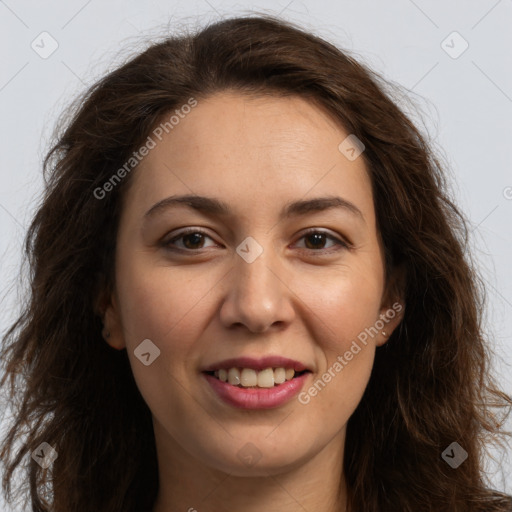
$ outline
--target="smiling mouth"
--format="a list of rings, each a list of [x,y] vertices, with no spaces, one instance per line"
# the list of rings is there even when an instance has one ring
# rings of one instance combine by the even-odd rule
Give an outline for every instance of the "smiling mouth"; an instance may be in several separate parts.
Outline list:
[[[203,372],[214,377],[221,381],[229,384],[235,387],[242,388],[270,388],[275,387],[300,376],[306,373],[312,373],[308,370],[297,372],[294,369],[281,367],[274,368],[270,367],[260,371],[249,368],[238,368],[234,367],[229,369],[221,369],[212,371]]]

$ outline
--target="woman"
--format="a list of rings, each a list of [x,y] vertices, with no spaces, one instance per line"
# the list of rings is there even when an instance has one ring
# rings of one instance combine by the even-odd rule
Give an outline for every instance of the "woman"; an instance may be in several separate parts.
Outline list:
[[[333,45],[269,15],[224,20],[190,36],[172,38],[154,45],[94,85],[74,111],[72,119],[44,162],[48,179],[45,197],[29,230],[26,247],[32,271],[31,301],[6,336],[4,385],[21,401],[3,446],[5,492],[23,456],[30,456],[28,489],[33,511],[136,511],[305,510],[321,512],[444,511],[511,511],[511,498],[487,488],[481,460],[486,436],[500,434],[498,411],[508,412],[512,401],[492,383],[481,327],[479,281],[465,255],[467,233],[462,216],[446,194],[442,169],[421,134],[386,94],[378,77]]]

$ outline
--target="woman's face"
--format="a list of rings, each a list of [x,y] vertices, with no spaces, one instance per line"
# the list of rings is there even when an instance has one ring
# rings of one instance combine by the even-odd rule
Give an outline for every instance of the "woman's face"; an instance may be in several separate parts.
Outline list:
[[[136,382],[153,415],[157,449],[186,455],[187,460],[236,475],[269,474],[296,467],[324,454],[342,454],[347,421],[357,407],[370,377],[376,346],[386,342],[398,319],[381,321],[396,299],[385,291],[383,254],[376,227],[371,185],[362,157],[342,143],[349,135],[313,104],[301,98],[253,97],[227,92],[204,99],[158,140],[136,170],[124,200],[117,241],[115,287],[106,317],[112,347],[126,347]],[[194,195],[193,207],[167,198]]]

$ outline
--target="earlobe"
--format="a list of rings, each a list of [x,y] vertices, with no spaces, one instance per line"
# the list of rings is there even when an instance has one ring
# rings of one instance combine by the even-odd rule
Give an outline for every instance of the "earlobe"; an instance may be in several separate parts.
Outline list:
[[[380,333],[376,342],[377,346],[382,346],[388,341],[394,331],[402,321],[405,308],[405,302],[404,298],[405,288],[405,269],[401,266],[397,266],[393,270],[387,284],[381,307],[378,324],[380,329]]]
[[[102,318],[103,327],[102,332],[103,339],[114,349],[121,350],[125,348],[125,341],[121,327],[120,316],[118,310],[118,306],[114,290],[107,299],[104,294],[98,300],[96,304],[97,310]]]
[[[376,346],[382,346],[387,342],[396,328],[398,327],[402,320],[405,307],[402,301],[398,300],[393,303],[391,307],[382,308],[380,312],[379,319],[376,323],[377,327],[381,328],[376,341]]]

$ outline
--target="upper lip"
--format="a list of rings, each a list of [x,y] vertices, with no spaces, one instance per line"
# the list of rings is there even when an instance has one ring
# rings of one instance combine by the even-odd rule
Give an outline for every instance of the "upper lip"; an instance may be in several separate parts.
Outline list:
[[[228,370],[231,368],[248,368],[259,371],[269,368],[292,368],[297,372],[301,372],[309,369],[301,362],[284,357],[278,356],[268,356],[260,358],[243,357],[227,359],[209,365],[202,369],[203,372],[209,372],[224,369]]]

